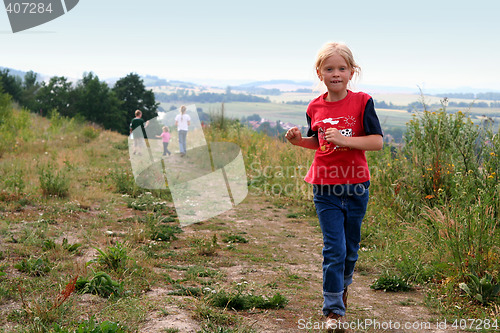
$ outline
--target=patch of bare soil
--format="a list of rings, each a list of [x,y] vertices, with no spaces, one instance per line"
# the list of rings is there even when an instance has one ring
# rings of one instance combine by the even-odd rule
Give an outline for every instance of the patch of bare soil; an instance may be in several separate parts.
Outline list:
[[[217,256],[218,261],[232,264],[221,265],[217,268],[225,274],[225,288],[230,288],[235,282],[244,280],[261,292],[271,295],[278,292],[285,296],[289,301],[284,309],[272,310],[226,311],[242,318],[246,325],[258,332],[322,332],[322,278],[321,263],[322,237],[315,217],[289,217],[291,212],[285,208],[278,208],[261,197],[250,195],[243,202],[230,211],[216,218],[216,222],[210,221],[186,227],[180,237],[207,236],[212,235],[217,229],[210,228],[211,223],[227,227],[227,232],[244,235],[248,240],[248,244],[235,244],[237,251],[219,250]],[[449,327],[439,328],[438,316],[423,305],[425,296],[423,290],[395,293],[371,290],[370,286],[377,277],[373,272],[355,272],[354,283],[350,286],[348,308],[345,321],[350,327],[349,332],[457,332]],[[140,332],[163,332],[169,328],[177,328],[181,332],[197,332],[201,327],[188,307],[178,307],[174,301],[165,305],[165,314],[151,312]],[[158,300],[167,299],[168,286],[167,289],[155,289],[145,295]]]
[[[168,295],[169,289],[159,288],[154,288],[152,291],[148,292],[147,297],[154,301],[158,306],[162,308],[162,311],[156,311],[150,314],[146,320],[140,332],[164,332],[169,329],[178,329],[179,332],[194,333],[200,331],[200,325],[194,320],[191,312],[176,305],[168,301],[172,297]]]

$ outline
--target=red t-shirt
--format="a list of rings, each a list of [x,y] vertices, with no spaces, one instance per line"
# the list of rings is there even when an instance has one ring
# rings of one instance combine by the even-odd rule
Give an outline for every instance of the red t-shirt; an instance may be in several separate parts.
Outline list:
[[[307,114],[310,118],[311,130],[318,133],[319,147],[315,154],[313,162],[305,178],[305,181],[312,184],[350,184],[361,183],[369,180],[370,176],[364,150],[353,149],[346,147],[340,147],[328,142],[324,138],[324,132],[329,128],[333,127],[338,129],[344,136],[353,137],[366,135],[363,126],[363,118],[366,104],[371,98],[368,94],[361,92],[353,92],[348,90],[348,94],[344,99],[334,102],[325,101],[326,93],[311,101],[307,109]]]

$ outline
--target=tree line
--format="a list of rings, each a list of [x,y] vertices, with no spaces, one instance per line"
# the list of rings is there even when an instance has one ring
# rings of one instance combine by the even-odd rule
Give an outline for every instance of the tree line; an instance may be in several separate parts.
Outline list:
[[[79,117],[102,126],[106,129],[113,130],[123,134],[129,134],[129,121],[135,117],[134,112],[138,109],[142,111],[144,120],[156,117],[159,104],[156,102],[154,93],[150,90],[146,90],[144,83],[138,74],[132,73],[120,79],[111,87],[105,82],[99,80],[98,76],[91,72],[83,74],[83,78],[74,84],[63,76],[55,76],[50,78],[48,82],[38,82],[37,74],[32,71],[27,72],[23,78],[16,75],[11,75],[8,69],[2,69],[0,73],[0,88],[22,107],[45,117],[55,111],[64,117]]]
[[[237,94],[232,93],[230,88],[228,87],[225,93],[215,93],[207,92],[195,93],[194,91],[185,89],[180,89],[169,94],[165,93],[156,93],[156,99],[161,102],[169,103],[176,102],[210,103],[233,102],[249,102],[270,103],[269,98],[264,98],[256,96],[239,93]]]
[[[482,93],[455,93],[437,94],[434,96],[441,97],[465,99],[470,99],[487,100],[491,100],[495,101],[500,100],[500,92],[486,92]]]

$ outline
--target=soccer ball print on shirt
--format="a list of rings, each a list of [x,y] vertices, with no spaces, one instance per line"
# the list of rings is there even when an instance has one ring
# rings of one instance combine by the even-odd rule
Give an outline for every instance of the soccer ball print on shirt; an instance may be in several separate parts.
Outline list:
[[[320,150],[323,152],[338,151],[343,151],[351,149],[347,147],[341,147],[332,143],[328,142],[325,138],[325,133],[328,128],[335,128],[339,130],[342,135],[347,137],[351,137],[355,135],[353,128],[356,123],[356,119],[352,116],[345,117],[331,118],[326,118],[317,122],[316,126],[318,129]]]

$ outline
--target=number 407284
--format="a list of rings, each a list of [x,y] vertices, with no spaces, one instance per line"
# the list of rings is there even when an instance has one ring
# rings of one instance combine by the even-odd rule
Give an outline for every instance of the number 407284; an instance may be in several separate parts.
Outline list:
[[[6,6],[6,10],[9,14],[13,13],[17,14],[21,13],[26,14],[33,14],[52,13],[51,2],[46,5],[44,3],[24,2],[22,3],[10,3]]]

